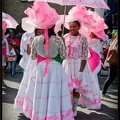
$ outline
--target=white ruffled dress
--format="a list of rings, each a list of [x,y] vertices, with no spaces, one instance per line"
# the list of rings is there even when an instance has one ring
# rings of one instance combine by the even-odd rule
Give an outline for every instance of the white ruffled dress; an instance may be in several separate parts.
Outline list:
[[[53,36],[49,39],[49,52],[47,57],[46,54],[44,40],[44,36],[37,36],[34,41],[32,45],[32,53],[31,55],[32,59],[37,59],[37,54],[38,54],[45,60],[40,61],[37,65],[33,71],[33,72],[29,81],[28,86],[26,90],[26,93],[23,105],[23,113],[24,113],[26,117],[30,118],[32,120],[74,120],[73,112],[72,112],[70,99],[70,95],[67,81],[66,76],[61,64],[55,60],[53,58],[57,56],[59,54],[62,59],[64,59],[66,55],[64,44],[61,38]],[[46,66],[46,61],[49,59],[47,58],[51,58],[49,60],[48,67],[48,71],[46,75],[45,77],[44,74]]]
[[[82,102],[83,100],[86,105],[90,105],[93,101],[94,97],[93,99],[93,92],[91,86],[92,78],[90,69],[88,65],[88,63],[86,63],[86,65],[83,71],[83,79],[80,81],[78,81],[79,77],[78,79],[78,74],[79,72],[82,59],[85,60],[87,60],[88,54],[88,44],[87,40],[84,36],[80,35],[76,36],[73,36],[69,34],[67,34],[63,37],[65,37],[65,42],[67,50],[67,58],[64,60],[63,61],[62,65],[64,69],[67,76],[68,83],[70,91],[73,91],[71,90],[76,89],[76,91],[80,93],[80,96],[79,101]]]
[[[89,109],[101,109],[101,101],[100,88],[98,80],[98,73],[100,72],[101,68],[101,62],[100,57],[101,59],[101,54],[100,54],[102,50],[102,46],[100,42],[100,39],[94,38],[88,41],[89,49],[90,47],[93,51],[94,52],[97,54],[98,54],[98,58],[96,58],[94,58],[93,63],[94,64],[96,63],[94,62],[98,59],[99,61],[99,63],[91,74],[92,74],[92,88],[94,99],[93,103],[90,105],[86,107]],[[90,57],[95,57],[93,56],[89,55],[91,56]],[[84,103],[79,103],[82,104]]]
[[[23,103],[25,98],[26,90],[28,86],[29,81],[31,77],[33,71],[36,65],[36,60],[30,59],[32,58],[27,55],[27,56],[25,54],[28,54],[26,53],[28,52],[24,53],[24,57],[23,60],[25,59],[25,62],[24,60],[25,63],[20,65],[24,66],[23,69],[24,67],[24,72],[23,77],[21,82],[16,96],[14,102],[14,108],[19,111],[23,111]],[[27,58],[26,60],[25,57],[27,57]],[[24,42],[26,42],[25,40]]]

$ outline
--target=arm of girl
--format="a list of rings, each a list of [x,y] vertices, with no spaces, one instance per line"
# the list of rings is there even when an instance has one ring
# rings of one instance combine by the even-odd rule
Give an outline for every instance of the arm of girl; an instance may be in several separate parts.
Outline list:
[[[88,58],[88,43],[86,38],[84,37],[82,37],[81,41],[82,39],[82,59],[80,68],[79,72],[83,72],[84,69],[86,65],[86,62]]]

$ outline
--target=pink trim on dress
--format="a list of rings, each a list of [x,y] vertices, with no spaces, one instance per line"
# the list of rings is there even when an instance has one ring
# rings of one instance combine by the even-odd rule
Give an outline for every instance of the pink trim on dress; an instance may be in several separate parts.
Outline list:
[[[100,104],[101,103],[101,99],[99,98],[94,98],[94,100],[92,104],[92,105],[95,104]]]
[[[22,100],[17,97],[16,96],[15,103],[21,106],[23,106],[23,100]]]
[[[67,112],[64,114],[61,111],[60,114],[53,114],[52,116],[46,116],[44,118],[40,118],[37,115],[35,115],[34,116],[32,114],[33,113],[32,106],[28,106],[26,103],[28,103],[28,97],[25,97],[25,99],[24,99],[24,107],[25,108],[24,111],[25,111],[25,114],[29,114],[29,116],[31,120],[61,120],[62,117],[62,120],[66,120],[66,118],[68,118],[69,117],[69,120],[74,120],[73,112],[71,108],[69,110],[67,110]],[[70,116],[70,117],[69,116]]]
[[[82,57],[82,48],[81,50],[82,46],[79,39],[80,36],[78,35],[76,39],[73,41],[71,41],[69,40],[71,35],[69,33],[68,36],[64,37],[67,39],[65,41],[67,49],[67,56],[71,57],[72,58],[77,59],[81,57]]]
[[[69,89],[70,87],[71,89],[74,85],[78,88],[84,85],[86,85],[88,84],[77,80],[76,78],[72,78],[71,82],[68,82]]]

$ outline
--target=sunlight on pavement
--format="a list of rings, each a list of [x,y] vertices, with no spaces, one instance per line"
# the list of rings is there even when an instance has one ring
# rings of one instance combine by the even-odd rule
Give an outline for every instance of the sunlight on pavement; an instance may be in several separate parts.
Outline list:
[[[20,84],[16,82],[8,80],[5,79],[5,81],[6,85],[12,88],[14,88],[18,89]]]

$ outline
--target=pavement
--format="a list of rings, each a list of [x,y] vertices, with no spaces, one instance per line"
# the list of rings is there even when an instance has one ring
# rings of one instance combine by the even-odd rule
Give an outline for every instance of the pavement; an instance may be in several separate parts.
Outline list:
[[[75,118],[75,120],[118,120],[118,83],[117,85],[118,81],[116,79],[110,86],[108,90],[108,93],[111,97],[111,99],[109,99],[101,97],[102,101],[102,106],[100,110],[89,110],[85,108],[81,108],[79,105],[77,109],[78,110],[78,114]],[[7,86],[8,87],[2,87],[2,120],[31,120],[25,117],[25,116],[21,114],[21,112],[15,110],[13,107],[14,100],[18,90],[22,77],[23,76],[21,67],[18,64],[17,67],[17,73],[15,77],[11,77],[8,72],[9,71],[6,71],[5,80],[4,80]],[[100,73],[99,78],[100,89],[102,89],[103,84],[109,73],[109,71],[101,71],[101,75]]]

